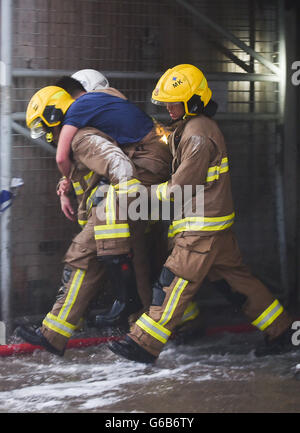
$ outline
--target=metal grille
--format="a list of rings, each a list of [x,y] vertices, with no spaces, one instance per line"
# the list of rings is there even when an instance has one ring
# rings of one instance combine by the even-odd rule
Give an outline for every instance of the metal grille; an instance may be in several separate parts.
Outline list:
[[[98,69],[106,74],[112,86],[119,89],[150,114],[164,119],[163,113],[150,103],[151,92],[160,73],[170,67],[180,63],[193,63],[205,73],[220,108],[218,118],[226,139],[231,163],[232,184],[237,213],[236,230],[245,259],[256,273],[276,291],[283,293],[281,284],[284,271],[280,258],[283,246],[280,234],[282,228],[278,222],[278,191],[273,182],[277,139],[276,130],[280,113],[280,97],[279,78],[270,69],[234,43],[235,38],[250,47],[274,65],[280,67],[279,48],[279,27],[277,2],[271,1],[257,2],[245,0],[196,0],[192,1],[146,0],[14,0],[13,5],[13,130],[12,175],[24,178],[24,186],[16,198],[11,211],[12,257],[12,315],[39,314],[48,311],[59,284],[62,257],[75,230],[60,213],[55,187],[59,175],[52,153],[25,138],[24,112],[31,95],[42,86],[54,84],[58,77],[85,68]],[[221,33],[215,24],[230,34]]]

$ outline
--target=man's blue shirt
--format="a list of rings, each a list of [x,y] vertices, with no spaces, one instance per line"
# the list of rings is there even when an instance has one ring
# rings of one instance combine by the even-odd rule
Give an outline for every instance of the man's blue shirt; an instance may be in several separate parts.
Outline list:
[[[67,111],[62,125],[71,125],[80,129],[88,126],[96,128],[108,135],[118,142],[120,146],[140,141],[152,129],[153,125],[152,119],[135,105],[127,100],[101,92],[89,92],[77,98]]]

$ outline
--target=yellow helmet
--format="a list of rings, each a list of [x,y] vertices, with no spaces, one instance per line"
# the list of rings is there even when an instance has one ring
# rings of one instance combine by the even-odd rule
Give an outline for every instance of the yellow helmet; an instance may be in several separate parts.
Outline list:
[[[195,98],[199,101],[199,97],[205,107],[211,99],[212,93],[208,85],[205,77],[201,70],[194,66],[189,64],[180,64],[166,71],[161,77],[152,93],[152,103],[160,105],[165,105],[165,103],[179,102],[183,102],[185,109],[185,113],[188,115],[196,115],[195,110]]]
[[[48,86],[41,89],[33,95],[28,105],[26,113],[26,123],[31,132],[32,138],[38,138],[45,134],[49,128],[59,125],[61,123],[66,112],[74,100],[64,89],[56,86]]]

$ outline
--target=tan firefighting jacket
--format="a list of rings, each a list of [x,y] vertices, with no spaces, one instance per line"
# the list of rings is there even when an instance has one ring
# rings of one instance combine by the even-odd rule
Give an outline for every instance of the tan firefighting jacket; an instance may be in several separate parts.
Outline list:
[[[113,185],[116,191],[125,191],[129,193],[133,190],[138,182],[146,186],[154,185],[169,178],[172,155],[167,145],[161,141],[155,127],[138,143],[129,145],[121,149],[111,138],[94,128],[85,128],[77,132],[72,143],[74,166],[71,176],[74,190],[78,200],[78,221],[82,228],[86,224],[89,213],[93,204],[93,200],[102,176],[107,179],[110,184]],[[99,148],[99,155],[95,154]]]
[[[112,190],[114,194],[132,192],[138,183],[145,185],[157,184],[169,178],[172,156],[167,145],[159,140],[155,128],[139,143],[128,146],[123,150],[109,137],[94,128],[85,128],[77,132],[72,143],[73,159],[74,163],[71,178],[77,199],[78,209],[78,222],[83,229],[86,225],[88,220],[91,216],[93,207],[97,202],[99,184],[103,177],[110,183],[109,190],[105,204],[106,215],[110,217],[110,201],[108,197]],[[136,224],[132,233],[127,221],[120,226],[118,220],[107,222],[100,226],[100,222],[95,218],[94,233],[94,239],[97,245],[97,254],[102,252],[101,248],[105,249],[105,253],[112,250],[121,255],[121,240],[124,248],[125,241],[132,248],[134,253],[133,262],[135,270],[139,294],[143,305],[148,305],[151,300],[151,281],[147,277],[149,273],[147,252],[145,246],[144,234],[147,227],[146,221]],[[102,227],[109,229],[109,236],[103,235]],[[160,243],[162,250],[162,239]],[[105,241],[105,248],[102,244]]]
[[[175,130],[169,137],[169,145],[173,156],[172,173],[170,180],[159,185],[156,190],[157,197],[161,200],[172,200],[172,193],[178,184],[183,189],[184,185],[191,185],[192,193],[192,214],[187,214],[183,211],[179,218],[175,218],[169,228],[169,238],[174,237],[177,233],[186,232],[203,236],[208,236],[230,227],[234,221],[234,213],[230,178],[228,157],[224,138],[215,121],[203,115],[199,115],[181,121]],[[197,191],[196,186],[203,185],[204,206],[200,208],[197,214],[196,200],[197,194],[201,194],[201,188]]]

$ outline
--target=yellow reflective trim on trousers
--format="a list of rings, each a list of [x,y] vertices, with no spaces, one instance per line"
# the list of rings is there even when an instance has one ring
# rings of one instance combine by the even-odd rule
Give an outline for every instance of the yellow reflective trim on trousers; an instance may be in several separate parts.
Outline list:
[[[170,201],[167,197],[166,192],[167,194],[168,181],[167,181],[163,183],[162,183],[157,186],[156,193],[157,198],[161,201]]]
[[[272,324],[277,317],[283,312],[283,308],[282,306],[277,299],[256,319],[251,324],[257,327],[262,331]]]
[[[64,303],[58,315],[58,318],[65,321],[67,318],[75,302],[84,278],[86,273],[86,271],[79,269],[75,272],[75,273],[66,298]]]
[[[219,179],[219,175],[221,174],[229,171],[228,161],[228,157],[224,157],[221,161],[221,165],[219,166],[213,166],[208,169],[207,178],[206,177],[206,182],[208,182]]]
[[[94,236],[96,240],[106,239],[113,238],[123,238],[130,237],[130,232],[129,225],[126,223],[119,223],[121,224],[116,224],[104,225],[94,226]]]
[[[175,310],[181,295],[183,291],[188,283],[188,281],[183,279],[184,278],[179,278],[173,289],[166,306],[161,318],[158,323],[163,326],[165,326],[171,319]]]
[[[229,227],[234,223],[234,218],[235,214],[234,212],[231,214],[226,216],[218,217],[187,217],[181,220],[176,220],[171,224],[169,228],[168,237],[172,237],[181,232],[186,231],[214,231],[223,230]]]
[[[145,313],[137,320],[136,325],[137,325],[154,338],[161,342],[165,344],[168,340],[169,336],[171,335],[171,331],[170,331],[159,324],[152,319],[146,314]]]
[[[79,182],[72,182],[73,187],[76,195],[79,196],[77,195],[82,195],[84,192]]]
[[[75,325],[75,330],[78,330],[83,327],[85,320],[83,317],[81,318],[80,318],[76,326]]]
[[[195,319],[200,313],[200,311],[198,305],[197,306],[196,302],[191,302],[187,307],[182,317],[180,324],[186,323],[188,321]]]
[[[115,195],[115,190],[113,186],[111,185],[110,184],[108,191],[106,199],[106,221],[107,225],[112,224],[114,224],[116,220],[116,213],[115,206],[114,206],[116,202]]]
[[[51,313],[48,313],[42,323],[45,326],[51,330],[64,336],[65,337],[70,338],[77,327],[67,322],[62,320],[55,316]]]

